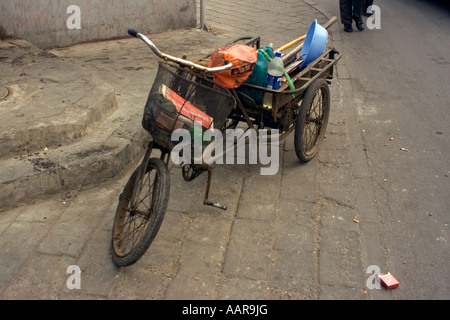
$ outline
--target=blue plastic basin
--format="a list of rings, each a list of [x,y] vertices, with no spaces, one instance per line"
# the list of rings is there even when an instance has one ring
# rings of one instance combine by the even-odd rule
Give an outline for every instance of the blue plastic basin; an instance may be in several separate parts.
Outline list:
[[[304,60],[302,68],[306,67],[307,65],[315,60],[325,52],[326,46],[328,42],[328,31],[319,24],[318,23],[316,18],[310,28],[305,39],[304,44],[300,53],[300,55]]]

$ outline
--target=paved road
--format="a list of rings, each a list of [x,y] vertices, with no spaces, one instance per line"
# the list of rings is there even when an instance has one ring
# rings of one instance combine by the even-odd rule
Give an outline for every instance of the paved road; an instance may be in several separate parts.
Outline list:
[[[361,126],[376,190],[376,197],[389,266],[401,280],[402,290],[398,290],[398,299],[448,299],[450,295],[449,209],[450,205],[450,124],[448,79],[450,75],[450,62],[448,54],[450,47],[450,8],[441,1],[393,1],[382,0],[374,2],[381,8],[381,28],[343,35],[346,60],[361,122]],[[339,14],[332,1],[316,1],[333,14]]]

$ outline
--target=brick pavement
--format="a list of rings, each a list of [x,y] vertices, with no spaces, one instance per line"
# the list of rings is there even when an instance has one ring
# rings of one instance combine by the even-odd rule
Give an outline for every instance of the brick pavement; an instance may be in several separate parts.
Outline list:
[[[115,179],[96,188],[61,195],[1,213],[0,220],[0,299],[293,299],[390,299],[391,292],[367,290],[365,270],[369,264],[385,266],[385,254],[378,228],[377,208],[371,191],[372,186],[351,87],[344,57],[338,66],[338,78],[332,82],[332,111],[327,135],[318,157],[307,164],[299,164],[295,154],[292,135],[280,146],[281,168],[276,176],[259,176],[259,166],[241,165],[215,166],[210,198],[227,204],[229,209],[225,212],[202,206],[205,175],[190,183],[184,182],[178,168],[171,169],[171,194],[169,208],[159,233],[147,253],[135,266],[119,269],[112,264],[110,251],[111,231],[117,198],[133,167]],[[264,44],[270,41],[277,47],[305,33],[312,19],[317,18],[322,23],[328,20],[325,12],[316,10],[312,1],[280,1],[275,8],[270,1],[240,1],[235,4],[207,0],[207,22],[220,36],[233,38],[249,32],[261,35]],[[81,269],[81,290],[69,290],[66,286],[68,265],[78,265]],[[338,28],[333,27],[333,44],[339,49],[341,39]],[[245,31],[241,33],[243,20],[247,21]],[[261,28],[261,18],[267,28]]]
[[[214,29],[222,29],[228,31],[237,36],[260,35],[264,44],[273,43],[275,49],[306,33],[313,20],[317,18],[319,23],[324,23],[329,19],[317,9],[311,1],[307,1],[287,0],[275,2],[268,0],[256,1],[258,0],[239,1],[228,1],[206,0],[207,23]]]

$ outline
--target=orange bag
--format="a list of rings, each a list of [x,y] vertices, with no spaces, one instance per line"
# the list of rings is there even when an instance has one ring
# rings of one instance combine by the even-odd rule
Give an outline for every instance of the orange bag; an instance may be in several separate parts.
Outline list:
[[[253,71],[257,61],[257,52],[255,48],[246,45],[238,44],[229,44],[219,49],[211,55],[209,67],[211,68],[225,65],[225,61],[231,61],[233,65],[231,69],[224,71],[214,73],[214,81],[222,85],[227,88],[236,88],[246,81]]]

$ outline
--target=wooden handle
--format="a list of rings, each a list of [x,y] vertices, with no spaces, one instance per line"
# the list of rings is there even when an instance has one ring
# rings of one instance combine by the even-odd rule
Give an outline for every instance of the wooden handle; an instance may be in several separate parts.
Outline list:
[[[337,22],[337,18],[338,17],[334,16],[324,25],[323,26],[324,28],[328,30],[333,24]]]
[[[305,40],[306,36],[307,35],[304,35],[288,43],[281,47],[276,50],[277,51],[281,52],[290,47],[293,45],[294,45],[301,41]]]

